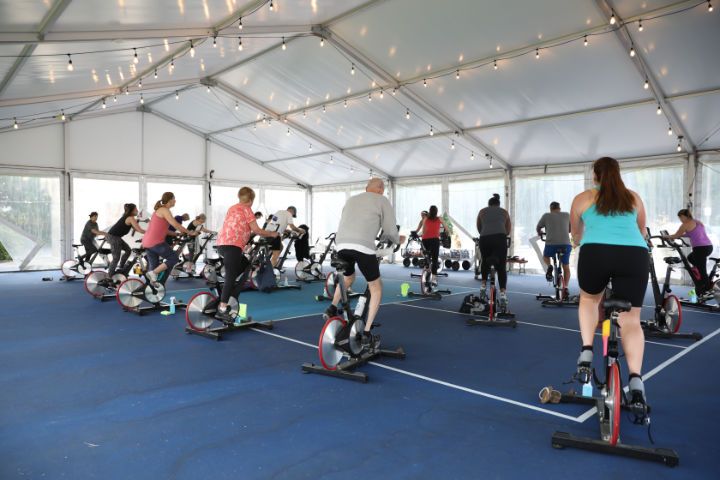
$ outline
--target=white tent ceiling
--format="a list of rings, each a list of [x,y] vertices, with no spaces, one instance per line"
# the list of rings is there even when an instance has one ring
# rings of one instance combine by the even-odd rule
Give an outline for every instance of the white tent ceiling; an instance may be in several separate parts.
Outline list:
[[[85,0],[0,1],[0,131],[12,131],[15,118],[21,127],[60,121],[61,110],[70,118],[138,108],[165,118],[312,185],[363,180],[369,171],[394,177],[488,170],[490,154],[496,167],[584,162],[605,154],[625,158],[674,153],[681,134],[683,151],[720,149],[720,61],[716,52],[720,39],[720,12],[709,13],[705,0],[547,0],[539,3],[522,0],[342,0],[277,0],[271,13],[268,0],[119,0],[112,2]],[[626,27],[609,26],[611,8]],[[68,71],[68,54],[72,54],[74,71]],[[627,53],[631,45],[638,54],[633,58]]]

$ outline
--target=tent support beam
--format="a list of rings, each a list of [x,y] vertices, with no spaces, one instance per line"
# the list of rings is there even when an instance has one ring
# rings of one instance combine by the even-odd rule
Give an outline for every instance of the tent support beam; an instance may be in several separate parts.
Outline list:
[[[285,178],[292,181],[303,188],[308,188],[307,184],[283,171],[268,165],[264,165],[262,161],[225,143],[213,138],[191,126],[155,110],[144,107],[136,109],[138,111],[152,114],[174,125],[228,150],[236,154],[241,157],[250,161]]]
[[[343,155],[357,163],[387,178],[392,178],[391,175],[379,168],[367,162],[363,159],[341,148],[322,136],[311,131],[295,122],[288,120],[287,124],[297,131],[332,150],[332,151]],[[217,82],[217,87],[224,91],[245,104],[261,112],[277,121],[281,121],[280,116],[267,107],[241,93],[223,82]]]
[[[166,99],[175,96],[177,92],[177,94],[199,87],[199,83],[193,84],[184,86],[172,92],[168,92],[167,94],[161,95],[149,101],[145,102],[145,107],[149,107]]]
[[[640,48],[637,48],[634,57],[628,55],[639,74],[647,80],[650,85],[650,90],[654,97],[670,124],[679,141],[681,137],[689,152],[693,153],[696,151],[696,147],[683,123],[672,105],[666,101],[666,97],[658,80],[645,60]],[[624,48],[625,52],[629,52],[631,48],[634,48],[634,41],[626,25],[613,31]],[[618,16],[609,0],[594,0],[603,15],[609,21],[611,16],[614,12],[621,26],[624,20]]]
[[[70,3],[72,0],[56,0],[46,14],[40,23],[38,31],[32,34],[36,40],[42,40],[50,29]],[[19,57],[17,58],[0,83],[0,97],[36,49],[37,44],[33,43],[28,43],[22,50]]]

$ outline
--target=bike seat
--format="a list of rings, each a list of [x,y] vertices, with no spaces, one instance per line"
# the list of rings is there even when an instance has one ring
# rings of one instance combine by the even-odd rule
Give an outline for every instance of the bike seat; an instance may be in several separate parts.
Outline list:
[[[106,255],[111,253],[111,249],[106,248],[103,248],[99,249],[99,251],[100,254],[104,254]]]
[[[83,245],[81,244],[72,244],[72,247],[80,247]]]
[[[625,300],[619,299],[610,299],[603,302],[603,307],[606,309],[612,309],[621,312],[625,312],[629,311],[632,307],[631,302]]]
[[[682,262],[682,260],[678,257],[664,257],[664,261],[669,264],[678,264]]]
[[[350,269],[350,264],[346,261],[338,258],[331,260],[331,266],[337,270],[337,271],[344,272]]]

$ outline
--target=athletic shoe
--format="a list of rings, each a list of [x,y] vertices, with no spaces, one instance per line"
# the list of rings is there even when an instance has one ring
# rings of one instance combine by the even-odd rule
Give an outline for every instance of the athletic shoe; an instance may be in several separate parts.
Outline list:
[[[504,312],[507,308],[508,304],[508,299],[506,293],[502,292],[500,295],[499,300],[500,309]]]
[[[329,318],[331,318],[338,315],[338,309],[335,305],[331,304],[326,310],[324,314],[325,315]]]
[[[146,275],[148,279],[151,283],[157,283],[158,281],[158,276],[154,271],[150,270],[146,273]]]
[[[215,316],[216,319],[221,321],[226,324],[229,324],[234,323],[234,320],[230,314],[230,308],[231,307],[227,306],[223,309],[222,310],[219,306]]]
[[[637,377],[634,377],[630,379],[628,387],[630,400],[629,402],[629,406],[635,417],[635,423],[644,424],[648,422],[648,416],[650,412],[650,408],[646,401],[645,394],[644,384],[641,378]]]
[[[361,343],[364,350],[369,351],[373,351],[379,349],[380,340],[380,336],[374,335],[369,332],[364,331],[362,334]]]
[[[578,379],[581,383],[588,383],[591,379],[592,363],[594,354],[592,350],[582,350],[578,358],[577,363],[577,371],[576,375]]]
[[[546,272],[546,278],[548,282],[552,282],[553,280],[553,266],[551,265],[549,265]]]
[[[486,291],[485,289],[481,289],[480,292],[480,296],[479,301],[483,304],[487,304],[488,300],[488,296]]]

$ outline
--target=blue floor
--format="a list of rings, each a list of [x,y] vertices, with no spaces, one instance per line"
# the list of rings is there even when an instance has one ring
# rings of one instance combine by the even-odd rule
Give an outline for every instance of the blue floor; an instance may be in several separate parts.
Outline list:
[[[86,294],[80,282],[57,282],[57,273],[0,274],[1,333],[0,412],[0,478],[179,478],[281,478],[571,478],[716,478],[720,469],[719,414],[716,406],[720,388],[712,372],[720,359],[720,314],[684,311],[683,330],[703,333],[703,342],[648,339],[644,367],[649,400],[653,407],[652,433],[657,445],[677,450],[681,459],[679,468],[574,450],[553,450],[549,438],[556,429],[586,436],[597,436],[596,417],[583,417],[588,409],[577,405],[540,405],[536,395],[544,384],[559,387],[572,373],[579,345],[576,309],[542,309],[533,294],[549,289],[543,277],[511,275],[509,300],[519,322],[516,330],[465,326],[465,316],[456,313],[463,296],[478,287],[470,272],[454,272],[440,281],[454,292],[441,301],[405,299],[399,296],[400,284],[408,280],[409,269],[383,265],[384,298],[379,331],[386,346],[402,345],[408,354],[405,360],[388,359],[362,368],[371,378],[366,384],[301,373],[300,364],[317,359],[316,345],[325,306],[312,298],[323,291],[320,283],[305,285],[301,291],[242,293],[241,300],[257,320],[276,320],[274,331],[240,331],[219,342],[184,334],[184,314],[139,316],[122,311],[115,301],[101,303]],[[649,446],[647,430],[623,419],[622,442]],[[199,280],[170,281],[167,289],[185,300],[205,287]],[[52,282],[41,282],[41,276],[55,276]]]

